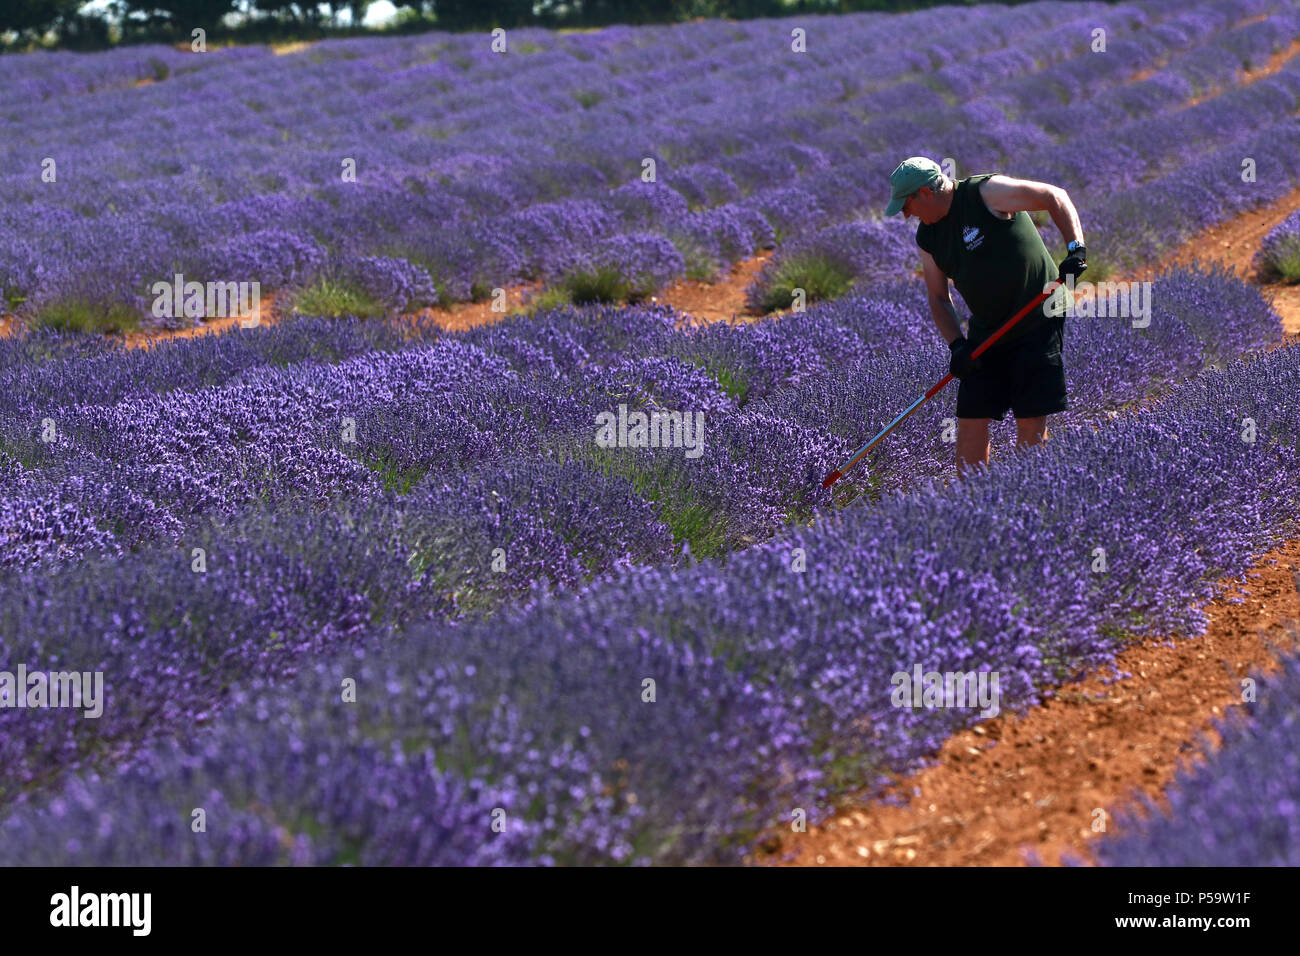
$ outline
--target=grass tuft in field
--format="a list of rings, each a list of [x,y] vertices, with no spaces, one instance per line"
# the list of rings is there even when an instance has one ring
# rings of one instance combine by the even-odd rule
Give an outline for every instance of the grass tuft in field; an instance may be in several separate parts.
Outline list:
[[[32,328],[49,328],[61,331],[112,333],[134,330],[139,327],[140,317],[134,309],[124,303],[103,304],[84,299],[64,299],[43,307],[32,319]]]
[[[844,267],[814,255],[793,258],[781,263],[760,299],[760,306],[764,312],[789,309],[793,302],[795,288],[804,288],[807,302],[837,298],[847,292],[853,284],[853,277]]]
[[[295,312],[308,315],[326,317],[356,316],[362,318],[380,318],[388,312],[381,303],[343,282],[322,279],[303,289],[294,296],[292,307]]]

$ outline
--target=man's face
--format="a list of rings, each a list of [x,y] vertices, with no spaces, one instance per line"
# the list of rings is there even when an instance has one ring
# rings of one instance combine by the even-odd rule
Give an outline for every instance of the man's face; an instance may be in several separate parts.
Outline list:
[[[907,198],[902,208],[906,221],[914,216],[918,218],[925,224],[932,224],[940,220],[946,213],[940,200],[929,186],[925,186]]]

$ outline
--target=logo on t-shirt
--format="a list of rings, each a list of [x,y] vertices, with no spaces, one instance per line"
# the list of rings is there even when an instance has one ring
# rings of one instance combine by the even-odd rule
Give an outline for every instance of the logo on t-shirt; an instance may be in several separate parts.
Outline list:
[[[971,251],[975,249],[982,243],[984,238],[980,232],[979,227],[975,226],[968,226],[963,231],[962,235],[967,251]]]

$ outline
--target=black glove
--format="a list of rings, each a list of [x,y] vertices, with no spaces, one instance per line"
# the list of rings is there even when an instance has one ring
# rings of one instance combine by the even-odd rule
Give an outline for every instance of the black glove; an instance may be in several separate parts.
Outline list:
[[[1059,278],[1068,285],[1076,284],[1079,278],[1087,269],[1084,252],[1078,251],[1067,256],[1060,264],[1058,268]],[[1068,277],[1073,276],[1073,281]]]
[[[981,368],[981,361],[977,359],[972,360],[971,355],[973,348],[965,336],[960,336],[948,344],[951,352],[950,373],[959,380],[970,372]]]

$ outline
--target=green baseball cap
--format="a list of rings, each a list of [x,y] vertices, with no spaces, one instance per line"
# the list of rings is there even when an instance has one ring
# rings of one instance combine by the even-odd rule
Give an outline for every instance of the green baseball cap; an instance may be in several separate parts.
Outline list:
[[[885,212],[885,216],[892,216],[900,213],[906,200],[922,187],[931,186],[938,182],[943,173],[940,166],[926,157],[916,156],[905,160],[890,174],[891,198]]]

